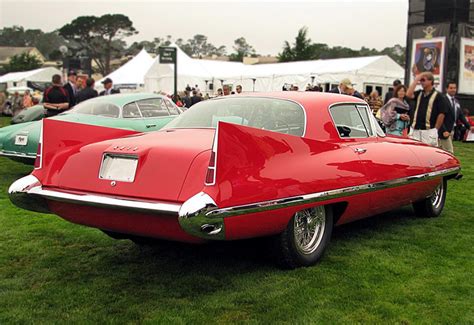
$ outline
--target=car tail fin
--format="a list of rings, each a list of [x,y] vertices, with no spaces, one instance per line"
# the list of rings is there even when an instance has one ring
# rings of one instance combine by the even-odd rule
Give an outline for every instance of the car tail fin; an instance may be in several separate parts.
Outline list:
[[[35,165],[34,175],[45,173],[52,176],[56,170],[60,169],[62,165],[68,157],[78,151],[83,146],[91,143],[121,137],[138,133],[136,131],[121,129],[98,126],[57,120],[46,118],[42,121],[42,126],[39,145]],[[47,182],[47,178],[42,180]]]
[[[327,164],[327,159],[334,159],[335,152],[339,145],[282,133],[224,122],[219,122],[214,141],[213,151],[207,172],[206,187],[205,192],[215,199],[220,205],[225,207],[231,200],[233,205],[246,204],[250,202],[259,202],[280,197],[304,194],[303,188],[308,185],[303,183],[312,178],[316,179],[325,177],[321,173],[321,167]]]

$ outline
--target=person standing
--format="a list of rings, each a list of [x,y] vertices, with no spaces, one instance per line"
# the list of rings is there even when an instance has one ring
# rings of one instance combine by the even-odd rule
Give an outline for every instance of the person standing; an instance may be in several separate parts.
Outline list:
[[[384,104],[386,104],[393,96],[394,98],[394,90],[395,90],[397,86],[401,85],[401,81],[397,79],[395,80],[394,80],[392,84],[393,86],[393,91],[390,91],[386,93],[384,100]]]
[[[454,82],[448,82],[446,89],[446,98],[448,102],[448,110],[441,128],[440,128],[438,133],[440,146],[443,149],[452,153],[454,153],[453,142],[454,129],[458,120],[460,120],[465,125],[467,129],[470,129],[470,124],[465,117],[460,106],[459,102],[455,96],[457,92],[457,84]]]
[[[344,94],[356,97],[363,99],[362,95],[357,91],[353,88],[353,85],[349,78],[343,78],[339,84],[339,86],[328,91],[331,93],[335,93]]]
[[[102,81],[102,85],[103,84],[105,89],[104,90],[100,92],[99,96],[109,95],[121,93],[119,89],[114,89],[113,87],[113,83],[112,79],[108,78]]]
[[[23,108],[26,109],[33,106],[33,102],[32,97],[29,90],[27,90],[24,92],[23,99]]]
[[[70,70],[68,74],[68,82],[64,85],[64,89],[67,91],[69,100],[69,108],[72,108],[76,103],[77,88],[76,87],[77,77],[77,73],[74,71]]]
[[[448,110],[444,96],[434,88],[434,75],[430,72],[424,72],[417,75],[407,90],[407,98],[415,100],[415,106],[411,120],[411,129],[409,135],[410,138],[414,139],[433,146],[438,146],[438,131],[442,126],[447,110]],[[415,87],[420,84],[422,88],[421,90],[415,91]]]
[[[237,85],[236,88],[236,92],[237,94],[241,94],[242,92],[242,86],[241,85]]]
[[[410,107],[405,99],[406,91],[406,87],[400,84],[393,91],[394,95],[380,110],[380,116],[386,128],[386,133],[394,135],[401,136],[407,127],[410,119],[409,114]]]
[[[63,88],[61,77],[58,73],[52,76],[52,86],[46,89],[43,96],[43,106],[45,109],[45,116],[48,117],[54,116],[68,109],[69,109],[69,100],[67,91]]]
[[[379,110],[383,105],[382,99],[381,98],[377,90],[373,90],[370,94],[368,98],[366,100],[368,103],[371,109],[374,116],[376,115]]]
[[[97,97],[98,96],[98,92],[94,89],[95,80],[92,78],[88,78],[86,81],[86,87],[77,93],[76,102],[77,104],[91,98]]]
[[[191,106],[192,106],[197,103],[201,101],[202,99],[202,98],[196,89],[192,91],[193,95],[191,98]]]

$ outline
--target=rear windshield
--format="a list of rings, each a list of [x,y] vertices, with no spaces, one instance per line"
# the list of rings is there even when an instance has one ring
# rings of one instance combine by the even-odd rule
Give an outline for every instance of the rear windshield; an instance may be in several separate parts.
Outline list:
[[[215,128],[220,121],[253,127],[272,131],[300,136],[304,135],[305,127],[305,114],[302,107],[298,104],[288,100],[268,98],[244,97],[232,97],[230,98],[221,98],[203,101],[197,104],[193,105],[190,109],[168,124],[165,128]]]
[[[66,112],[69,113],[75,113],[92,115],[108,117],[118,118],[120,114],[120,110],[118,106],[113,104],[88,100],[77,105],[72,109]]]

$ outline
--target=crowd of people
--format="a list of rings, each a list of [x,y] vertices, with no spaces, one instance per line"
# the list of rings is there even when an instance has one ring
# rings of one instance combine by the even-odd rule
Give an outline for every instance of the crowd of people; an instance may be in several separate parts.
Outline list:
[[[376,89],[369,94],[357,92],[349,78],[342,79],[338,85],[328,92],[358,97],[366,101],[377,119],[385,129],[386,133],[401,136],[405,135],[431,145],[440,147],[453,153],[453,140],[463,140],[468,130],[474,130],[474,121],[469,120],[469,110],[461,108],[459,100],[456,98],[457,86],[455,82],[448,81],[445,92],[441,93],[435,89],[433,73],[425,72],[417,75],[412,83],[407,87],[398,80],[393,81],[393,91],[387,93],[383,101]],[[99,96],[110,95],[121,92],[113,87],[113,81],[109,78],[105,78],[102,82],[105,89],[99,93],[94,89],[95,82],[93,78],[78,78],[76,71],[69,71],[67,81],[63,84],[61,75],[53,75],[52,80],[52,85],[45,90],[42,97],[42,103],[47,117],[56,115],[75,106],[82,101]],[[0,91],[0,110],[5,115],[15,116],[23,110],[38,104],[40,100],[38,93],[32,95],[28,89],[21,95],[15,91],[8,99],[4,93]],[[193,87],[187,85],[185,89],[177,94],[170,96],[178,107],[188,108],[201,101],[209,99],[209,94],[203,95],[197,84]],[[234,92],[231,85],[224,84],[221,88],[217,89],[217,96],[225,96],[242,93],[242,85],[237,85]],[[288,91],[299,91],[298,86],[286,84],[281,89]],[[322,91],[321,87],[308,84],[305,91]],[[415,91],[416,85],[422,85],[420,90]]]
[[[33,96],[29,90],[25,90],[22,95],[16,90],[8,99],[4,92],[0,92],[0,115],[11,116],[16,116],[22,111],[40,103],[41,102],[45,111],[45,117],[53,116],[58,114],[73,107],[77,104],[88,99],[100,96],[120,93],[120,90],[113,88],[113,81],[109,78],[104,79],[102,82],[104,89],[100,94],[94,89],[95,81],[93,78],[78,78],[76,71],[69,71],[67,77],[67,81],[63,83],[61,75],[57,74],[53,75],[51,81],[52,85],[45,89],[43,93],[36,91]]]

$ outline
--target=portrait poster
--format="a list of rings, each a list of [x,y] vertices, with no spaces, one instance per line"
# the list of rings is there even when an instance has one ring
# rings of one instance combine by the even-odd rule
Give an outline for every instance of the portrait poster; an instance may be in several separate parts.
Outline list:
[[[410,84],[418,74],[429,71],[433,73],[435,81],[435,87],[438,91],[442,91],[442,86],[444,66],[445,50],[445,37],[435,37],[437,38],[423,39],[413,39],[411,62],[412,62],[412,71],[410,79]]]
[[[461,38],[460,45],[460,50],[459,73],[459,85],[458,92],[462,94],[474,94],[474,39],[466,38]]]

